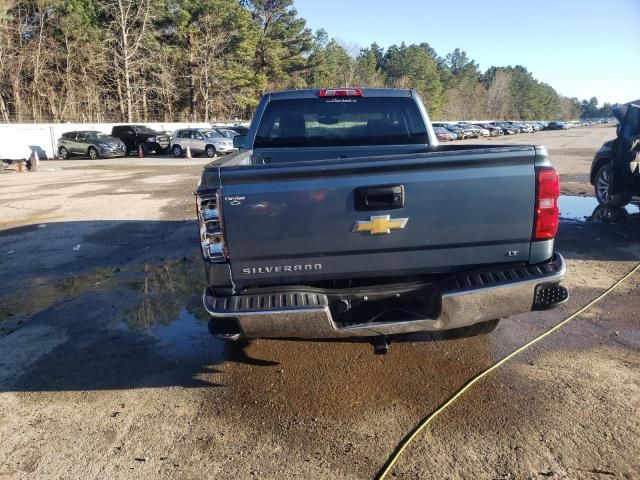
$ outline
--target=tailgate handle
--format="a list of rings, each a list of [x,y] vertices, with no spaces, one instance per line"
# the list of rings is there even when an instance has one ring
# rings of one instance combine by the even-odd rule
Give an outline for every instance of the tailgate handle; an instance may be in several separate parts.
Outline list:
[[[359,211],[387,210],[403,208],[405,201],[404,185],[388,185],[386,186],[380,186],[360,187],[355,190],[354,198],[355,200],[355,209]]]

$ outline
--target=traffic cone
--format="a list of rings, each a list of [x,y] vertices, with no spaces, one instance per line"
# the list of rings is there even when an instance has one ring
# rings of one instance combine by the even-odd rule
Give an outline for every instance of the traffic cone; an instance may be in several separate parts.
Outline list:
[[[191,147],[187,146],[186,153],[186,157],[187,159],[191,159],[192,157],[191,153],[190,148]]]
[[[40,162],[38,154],[36,150],[34,150],[31,166],[31,171],[38,171],[39,168]]]
[[[144,158],[144,153],[142,147],[142,145],[139,145],[138,148],[138,158]]]

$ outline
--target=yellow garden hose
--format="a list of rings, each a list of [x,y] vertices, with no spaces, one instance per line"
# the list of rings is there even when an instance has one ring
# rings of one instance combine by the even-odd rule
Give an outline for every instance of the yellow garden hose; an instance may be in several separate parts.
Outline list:
[[[640,263],[601,294],[589,303],[556,325],[515,350],[486,369],[472,377],[455,392],[452,396],[419,422],[417,426],[400,442],[393,453],[378,473],[377,480],[384,480],[405,450],[409,445],[434,418],[451,405],[476,383],[493,371],[511,359],[561,328],[600,301],[640,269]]]

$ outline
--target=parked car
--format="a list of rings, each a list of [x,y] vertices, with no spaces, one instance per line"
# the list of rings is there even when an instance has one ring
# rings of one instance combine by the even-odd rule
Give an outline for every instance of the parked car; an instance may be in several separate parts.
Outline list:
[[[462,128],[458,127],[458,126],[446,123],[437,122],[432,124],[433,128],[437,127],[444,128],[455,135],[455,140],[462,140],[467,138],[465,133]]]
[[[470,126],[473,127],[478,128],[480,132],[480,136],[484,137],[488,137],[491,136],[491,132],[490,129],[487,128],[480,125],[474,124]]]
[[[482,135],[481,131],[482,129],[474,125],[473,125],[466,123],[458,123],[457,126],[467,133],[470,138],[478,138]]]
[[[517,133],[524,133],[523,128],[523,127],[520,123],[510,121],[505,123],[511,127],[511,128],[515,129]]]
[[[472,134],[471,130],[466,130],[459,126],[455,125],[450,125],[450,124],[443,127],[455,134],[456,134],[458,140],[463,140],[467,138],[471,138]]]
[[[145,155],[150,152],[163,153],[170,147],[170,139],[169,135],[158,132],[144,125],[119,125],[112,128],[112,136],[118,138],[123,141],[126,146],[127,153],[137,152],[140,148]]]
[[[76,131],[63,133],[61,137],[57,142],[57,156],[62,159],[67,159],[74,155],[85,155],[92,159],[96,159],[102,157],[118,157],[126,155],[126,148],[124,142],[117,138],[98,131]]]
[[[532,131],[533,130],[525,126],[525,124],[518,122],[514,122],[513,124],[519,131],[519,133],[531,133]]]
[[[454,140],[453,135],[454,137],[454,134],[456,139],[458,135],[448,130],[443,127],[434,127],[434,131],[438,140],[443,141],[449,141]]]
[[[415,91],[362,88],[273,92],[261,98],[248,136],[236,136],[233,141],[243,150],[231,160],[205,165],[196,192],[198,240],[208,281],[202,299],[210,318],[209,332],[229,342],[255,338],[315,338],[376,337],[380,352],[386,350],[388,335],[467,328],[467,335],[492,331],[504,317],[559,305],[568,299],[568,290],[559,284],[565,274],[565,261],[553,249],[558,223],[559,178],[545,149],[531,146],[442,145],[437,149],[429,148],[435,140],[426,111]],[[410,120],[394,124],[394,117]]]
[[[504,135],[512,135],[516,133],[517,133],[514,128],[513,130],[510,126],[503,122],[491,122],[490,125],[501,130],[503,136]]]
[[[545,130],[565,130],[569,128],[566,123],[559,121],[552,121],[554,122],[549,122],[546,127]]]
[[[494,125],[501,129],[504,135],[513,135],[519,133],[519,130],[515,128],[509,124],[502,122],[494,122],[493,125]]]
[[[639,100],[615,107],[613,113],[620,123],[616,130],[616,139],[605,142],[596,154],[592,162],[590,174],[590,181],[594,188],[596,198],[601,205],[620,207],[627,205],[634,196],[640,195],[640,98]]]
[[[484,124],[479,124],[479,126],[489,131],[490,136],[496,136],[503,135],[504,133],[502,129],[498,126],[493,125],[488,123],[482,123]]]
[[[233,140],[212,129],[183,129],[177,131],[171,147],[171,151],[175,157],[182,157],[186,152],[188,147],[192,155],[204,154],[211,159],[218,154],[228,154],[236,151],[233,145]]]

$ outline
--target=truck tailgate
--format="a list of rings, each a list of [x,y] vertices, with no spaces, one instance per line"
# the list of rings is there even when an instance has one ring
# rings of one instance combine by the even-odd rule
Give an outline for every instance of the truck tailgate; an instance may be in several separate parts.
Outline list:
[[[445,272],[457,267],[528,260],[533,226],[535,187],[535,147],[519,146],[441,152],[437,151],[418,154],[290,164],[221,167],[223,222],[233,278],[237,286],[311,282],[329,278],[383,277]],[[387,188],[377,198],[378,187],[401,187],[404,191],[404,207],[392,208]],[[359,188],[370,196],[364,210]]]

